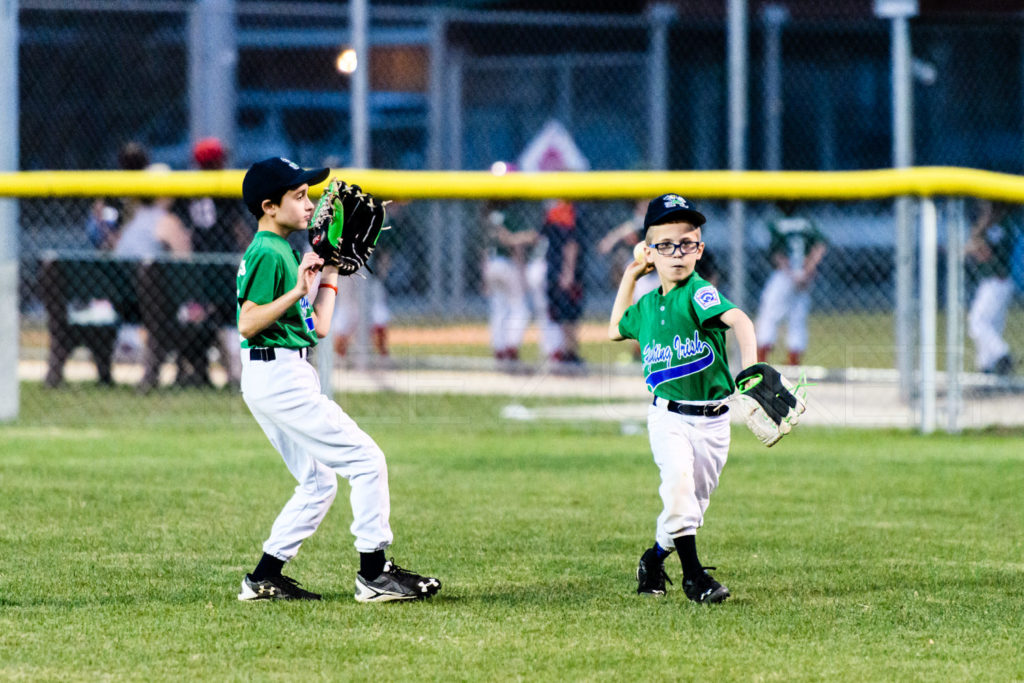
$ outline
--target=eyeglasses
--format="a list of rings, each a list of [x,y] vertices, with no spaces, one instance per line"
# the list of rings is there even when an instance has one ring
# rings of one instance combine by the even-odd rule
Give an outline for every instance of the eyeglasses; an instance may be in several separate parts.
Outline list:
[[[683,255],[696,253],[699,249],[701,242],[688,240],[684,240],[678,243],[667,241],[649,245],[656,250],[658,254],[665,256],[671,256],[675,254],[677,250]]]

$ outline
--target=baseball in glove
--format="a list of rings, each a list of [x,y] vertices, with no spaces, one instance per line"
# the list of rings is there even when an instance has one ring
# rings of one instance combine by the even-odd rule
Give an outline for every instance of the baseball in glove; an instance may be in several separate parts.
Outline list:
[[[386,220],[386,202],[380,201],[356,185],[348,185],[343,181],[332,179],[320,197],[309,225],[308,236],[311,247],[325,261],[325,265],[338,267],[339,275],[346,276],[352,275],[364,267],[374,250],[381,231],[390,228],[384,224]]]
[[[800,415],[806,410],[806,392],[801,391],[802,383],[795,387],[784,378],[776,369],[764,363],[757,363],[741,371],[736,377],[742,414],[748,427],[765,446],[770,447],[791,431],[792,427],[798,424]]]

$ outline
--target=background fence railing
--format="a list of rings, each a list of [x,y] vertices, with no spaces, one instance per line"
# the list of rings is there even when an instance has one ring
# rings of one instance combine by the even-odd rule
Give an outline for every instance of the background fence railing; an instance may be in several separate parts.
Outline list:
[[[501,178],[488,174],[431,174],[428,179],[444,179],[445,195],[466,194],[465,199],[430,199],[429,186],[417,172],[337,171],[372,190],[405,187],[407,197],[391,205],[393,229],[384,233],[369,277],[346,280],[328,347],[332,363],[378,367],[486,368],[499,371],[636,372],[633,358],[611,352],[603,333],[620,272],[638,238],[638,212],[645,202],[622,198],[596,199],[603,187],[692,187],[692,198],[709,219],[702,233],[707,246],[700,272],[735,299],[727,202],[714,197],[766,196],[777,186],[804,200],[748,201],[746,235],[740,259],[746,266],[746,309],[756,319],[772,315],[766,291],[779,263],[770,229],[786,212],[807,222],[810,232],[801,237],[807,257],[819,241],[823,254],[808,287],[807,340],[791,315],[801,289],[789,290],[778,309],[778,334],[768,359],[826,381],[903,382],[924,426],[934,427],[940,420],[932,402],[941,390],[948,396],[943,411],[970,397],[1024,391],[1013,373],[1024,338],[1020,291],[1024,273],[1018,204],[997,202],[1008,210],[994,221],[1003,265],[978,263],[972,250],[971,228],[993,202],[989,199],[927,199],[915,216],[915,260],[901,266],[894,253],[894,211],[885,194],[913,188],[920,192],[976,193],[984,197],[1014,198],[1024,187],[1017,177],[959,169],[917,169],[846,174],[705,174],[701,173],[535,174]],[[236,250],[136,256],[90,242],[97,218],[116,205],[127,218],[162,216],[184,227],[197,202],[213,200],[194,196],[205,178],[238,180],[240,174],[101,173],[99,177],[131,196],[116,201],[84,196],[50,197],[62,177],[82,196],[89,173],[29,174],[9,183],[8,194],[21,194],[22,239],[35,247],[22,250],[19,301],[24,378],[57,387],[92,380],[129,384],[146,391],[175,387],[226,386],[237,377],[233,274],[254,221],[244,216],[238,199],[224,198],[222,231],[242,230]],[[583,364],[560,355],[568,346],[546,320],[545,271],[550,245],[544,243],[542,226],[564,202],[527,198],[551,193],[571,198],[573,237],[583,247],[578,282],[583,305],[577,326]],[[1008,344],[1007,359],[985,357],[975,333],[974,303],[992,275],[1006,284],[1001,298],[990,303],[991,329]],[[896,315],[895,282],[903,266],[914,285],[913,320],[900,321]],[[913,375],[901,379],[897,362],[900,324],[909,325]],[[498,240],[499,227],[538,235],[525,249],[507,248]],[[178,200],[144,198],[163,187],[184,192]],[[815,196],[873,197],[856,201],[824,200]],[[438,246],[444,258],[436,262],[429,257]],[[306,249],[302,235],[295,235],[295,248]]]

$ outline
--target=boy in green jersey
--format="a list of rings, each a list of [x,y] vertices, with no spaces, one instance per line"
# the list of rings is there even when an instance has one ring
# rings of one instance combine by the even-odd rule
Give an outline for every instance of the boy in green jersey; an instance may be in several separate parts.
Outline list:
[[[361,560],[355,581],[355,599],[363,603],[428,598],[440,590],[440,581],[402,569],[384,556],[393,539],[389,521],[390,506],[387,467],[382,449],[332,400],[323,394],[316,371],[307,359],[309,349],[329,333],[337,294],[338,270],[311,251],[300,257],[285,238],[307,228],[315,209],[308,195],[309,187],[325,181],[330,171],[326,168],[307,170],[279,156],[253,164],[243,178],[243,197],[248,210],[258,219],[258,231],[243,256],[237,275],[238,329],[241,336],[241,387],[244,401],[298,483],[290,499],[275,520],[256,568],[243,578],[238,600],[319,600],[321,596],[301,588],[297,582],[282,574],[283,565],[296,555],[302,542],[315,532],[336,497],[339,475],[349,480],[353,520],[350,528]]]
[[[643,553],[637,570],[638,594],[664,596],[667,576],[662,562],[676,549],[682,565],[684,593],[690,600],[701,603],[722,602],[731,593],[708,573],[698,558],[695,537],[728,455],[730,440],[730,422],[726,402],[736,387],[726,356],[726,330],[732,329],[738,341],[743,368],[755,364],[757,348],[754,326],[749,317],[694,271],[704,249],[700,229],[707,219],[680,195],[667,193],[650,201],[645,217],[646,245],[643,263],[634,259],[626,268],[619,285],[610,320],[610,340],[634,339],[640,344],[643,372],[653,399],[648,411],[648,431],[654,459],[660,470],[663,509],[656,522],[655,544]],[[661,285],[631,305],[635,281],[655,269]]]

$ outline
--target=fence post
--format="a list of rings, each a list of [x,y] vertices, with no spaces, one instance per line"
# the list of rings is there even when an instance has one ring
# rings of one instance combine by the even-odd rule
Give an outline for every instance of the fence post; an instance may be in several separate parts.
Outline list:
[[[922,433],[927,434],[934,432],[936,425],[936,399],[937,391],[936,350],[937,289],[937,213],[934,198],[924,196],[920,201],[920,225],[921,229],[920,248],[920,271],[919,276],[921,308],[920,313],[920,427]]]
[[[648,168],[654,170],[663,170],[668,168],[669,161],[668,122],[668,98],[664,97],[668,89],[668,31],[670,23],[677,18],[677,10],[674,6],[659,2],[648,7],[646,15],[649,23],[649,37],[647,63],[648,95]]]
[[[236,149],[236,83],[235,72],[238,59],[235,0],[199,0],[189,12],[188,25],[189,78],[189,110],[190,138],[193,142],[204,136],[212,135],[222,140],[229,149]]]
[[[728,34],[727,38],[729,107],[729,170],[742,171],[746,166],[748,121],[747,93],[748,87],[748,32],[746,0],[728,0]],[[731,245],[730,272],[728,276],[730,287],[729,298],[739,307],[744,307],[746,299],[746,265],[744,255],[745,229],[745,205],[743,201],[734,199],[729,202]]]
[[[19,361],[19,326],[18,223],[19,217],[17,200],[10,198],[0,199],[0,421],[8,421],[17,418],[19,411],[18,365]],[[0,171],[17,171],[19,166],[19,143],[18,56],[19,52],[18,1],[0,2],[0,40],[4,56],[0,61],[8,66],[0,70],[0,163]]]
[[[444,168],[444,123],[446,95],[444,78],[447,58],[447,18],[440,12],[432,18],[430,27],[428,125],[427,169],[440,170]],[[428,217],[428,254],[429,275],[427,279],[429,309],[435,313],[443,310],[446,293],[446,283],[445,256],[446,212],[442,210],[442,204],[436,200],[431,202]]]
[[[369,127],[370,113],[369,108],[370,88],[369,75],[370,71],[369,26],[368,0],[353,0],[350,4],[350,31],[352,46],[357,56],[357,65],[351,79],[351,109],[352,165],[356,168],[368,168],[372,165]],[[370,325],[370,288],[366,280],[361,280],[354,289],[358,314],[352,348],[354,366],[358,370],[365,370],[369,367]],[[331,359],[329,370],[333,375],[333,345],[328,343],[329,353],[323,354]],[[333,392],[333,386],[325,386],[325,393]]]
[[[964,203],[963,198],[951,198],[947,203],[946,304],[946,323],[947,423],[946,432],[953,434],[960,433],[962,428],[959,419],[962,406],[962,392],[961,377],[964,354],[963,323],[965,293],[963,273]]]

